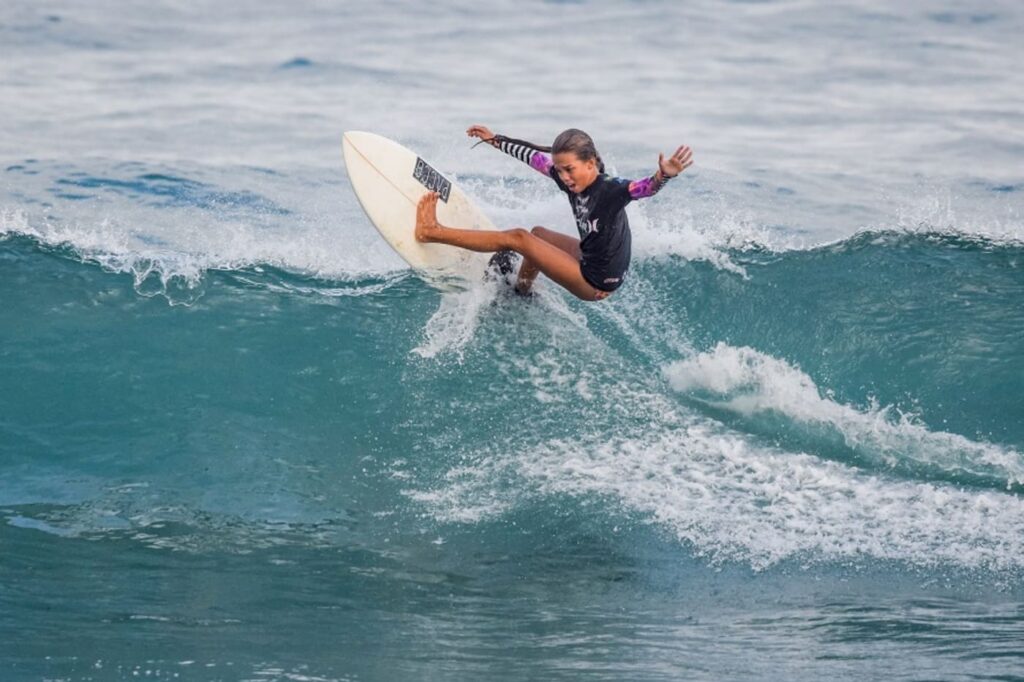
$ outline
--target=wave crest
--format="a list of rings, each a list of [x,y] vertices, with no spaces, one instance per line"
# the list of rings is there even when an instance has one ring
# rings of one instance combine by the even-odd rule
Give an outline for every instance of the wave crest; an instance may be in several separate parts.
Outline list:
[[[745,418],[773,415],[803,427],[809,427],[838,436],[849,449],[865,460],[894,469],[911,470],[915,473],[998,481],[1010,488],[1024,483],[1024,457],[1014,450],[987,443],[974,442],[958,434],[932,431],[915,417],[889,406],[860,409],[837,401],[826,392],[821,391],[810,376],[786,362],[750,348],[719,343],[711,350],[666,366],[663,373],[674,389],[694,399]]]

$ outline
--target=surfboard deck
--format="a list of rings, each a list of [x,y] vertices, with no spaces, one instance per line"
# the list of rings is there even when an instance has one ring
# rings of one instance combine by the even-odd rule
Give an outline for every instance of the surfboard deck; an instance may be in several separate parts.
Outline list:
[[[363,131],[348,131],[343,134],[343,153],[349,178],[359,202],[372,223],[392,248],[413,268],[433,283],[453,277],[466,280],[478,279],[484,271],[490,254],[477,253],[449,245],[417,242],[414,236],[416,205],[427,191],[437,191],[440,196],[437,209],[438,220],[445,225],[467,229],[496,229],[493,224],[459,187],[411,150],[383,136]]]

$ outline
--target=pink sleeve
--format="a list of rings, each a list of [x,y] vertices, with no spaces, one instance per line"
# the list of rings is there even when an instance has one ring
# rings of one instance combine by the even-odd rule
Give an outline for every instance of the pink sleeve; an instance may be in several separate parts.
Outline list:
[[[629,186],[630,195],[633,199],[637,199],[650,197],[657,193],[667,182],[668,178],[663,176],[658,180],[656,175],[632,181]]]
[[[542,152],[534,152],[529,162],[530,166],[539,172],[548,176],[553,165],[551,158]]]

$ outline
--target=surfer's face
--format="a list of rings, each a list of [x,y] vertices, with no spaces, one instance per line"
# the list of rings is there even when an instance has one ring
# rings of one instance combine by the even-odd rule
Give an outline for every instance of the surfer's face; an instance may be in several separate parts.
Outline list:
[[[591,185],[597,177],[598,171],[596,158],[585,161],[580,160],[574,152],[562,152],[553,155],[553,162],[561,180],[572,192],[577,193],[581,192]]]

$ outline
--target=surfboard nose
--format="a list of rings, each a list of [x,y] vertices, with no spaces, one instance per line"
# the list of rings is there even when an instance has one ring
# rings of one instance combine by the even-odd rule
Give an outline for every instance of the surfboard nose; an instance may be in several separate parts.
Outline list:
[[[343,147],[347,152],[350,147],[357,147],[357,141],[362,131],[345,131],[343,134]]]
[[[357,148],[364,147],[373,140],[391,141],[379,135],[365,131],[351,130],[343,132],[343,142],[351,145]]]
[[[395,142],[378,134],[365,131],[351,130],[343,132],[343,152],[347,163],[354,152],[371,162],[379,161],[382,153],[386,154],[385,150],[390,150],[391,154],[405,149]]]

